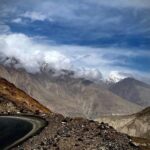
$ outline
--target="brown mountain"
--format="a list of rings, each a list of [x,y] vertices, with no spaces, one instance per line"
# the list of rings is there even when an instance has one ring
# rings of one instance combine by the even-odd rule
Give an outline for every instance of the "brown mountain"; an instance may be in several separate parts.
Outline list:
[[[42,105],[37,101],[31,97],[29,96],[23,91],[19,89],[14,85],[6,80],[2,78],[0,78],[0,110],[1,113],[6,111],[9,112],[24,111],[24,110],[34,112],[50,113],[50,110],[46,108],[46,107]]]
[[[127,78],[123,80],[121,80],[121,81],[117,83],[112,85],[109,89],[109,90],[115,94],[116,94],[121,97],[129,101],[145,107],[150,106],[150,85],[147,84],[143,82],[136,80],[132,78]]]
[[[56,76],[52,70],[49,71],[41,70],[41,73],[37,74],[29,74],[24,70],[20,69],[8,68],[1,65],[0,68],[0,75],[16,85],[18,87],[28,93],[32,97],[36,99],[45,106],[55,112],[60,113],[64,115],[71,116],[81,116],[89,118],[96,118],[101,115],[122,114],[128,114],[136,112],[142,109],[137,105],[127,101],[123,99],[102,87],[90,81],[86,80],[82,78],[74,78],[72,72],[67,71],[63,71],[63,74]]]

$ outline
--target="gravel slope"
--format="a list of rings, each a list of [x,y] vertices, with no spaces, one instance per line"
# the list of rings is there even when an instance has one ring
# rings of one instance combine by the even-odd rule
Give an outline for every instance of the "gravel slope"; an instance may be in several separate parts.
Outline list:
[[[55,114],[50,115],[44,118],[48,121],[48,126],[44,129],[43,129],[41,133],[31,138],[22,144],[12,150],[139,150],[141,149],[135,146],[127,135],[119,133],[107,124],[95,122],[90,120],[79,118],[75,118],[73,119],[69,118],[65,118],[61,115]]]

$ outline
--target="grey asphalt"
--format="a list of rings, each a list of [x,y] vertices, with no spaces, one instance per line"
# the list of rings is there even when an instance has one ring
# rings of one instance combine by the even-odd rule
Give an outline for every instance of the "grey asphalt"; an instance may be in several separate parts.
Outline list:
[[[34,134],[41,130],[42,128],[46,126],[46,121],[43,119],[38,117],[32,116],[0,116],[0,150],[7,150],[18,144],[23,141],[30,137]]]

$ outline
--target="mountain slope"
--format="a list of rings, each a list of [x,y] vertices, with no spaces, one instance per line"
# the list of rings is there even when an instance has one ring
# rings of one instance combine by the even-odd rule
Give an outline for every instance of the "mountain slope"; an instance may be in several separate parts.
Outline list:
[[[46,113],[50,113],[49,109],[48,109],[42,105],[34,99],[29,96],[24,92],[16,87],[12,84],[10,83],[6,80],[2,78],[0,78],[0,100],[2,105],[2,102],[4,107],[4,103],[5,103],[9,102],[9,106],[10,106],[9,108],[7,103],[5,106],[8,107],[8,111],[11,111],[12,107],[19,106],[21,108],[29,110],[33,112],[39,112]],[[13,105],[15,102],[15,106]],[[4,100],[5,98],[5,102]],[[2,109],[4,109],[3,107]]]
[[[15,132],[15,136],[21,133],[24,128],[27,129],[27,124],[19,124],[17,123],[18,119],[18,112],[23,109],[26,112],[20,112],[19,118],[27,122],[28,118],[32,122],[34,117],[36,122],[33,126],[33,131],[36,127],[36,124],[39,128],[39,122],[35,119],[41,119],[46,121],[45,126],[41,131],[40,129],[38,133],[28,139],[25,135],[25,140],[18,144],[20,145],[16,145],[11,149],[17,150],[26,149],[26,150],[30,149],[34,149],[36,150],[40,149],[51,150],[59,150],[57,149],[66,150],[75,150],[82,149],[91,150],[93,149],[98,150],[107,149],[118,150],[122,149],[135,150],[140,150],[140,147],[136,147],[129,136],[118,132],[111,127],[107,124],[95,122],[94,121],[81,118],[66,118],[60,114],[50,113],[45,115],[41,114],[35,113],[37,110],[42,112],[47,113],[47,109],[44,107],[21,90],[15,87],[15,86],[4,79],[0,78],[0,113],[1,117],[6,119],[5,116],[13,117],[9,114],[13,114],[14,120],[16,120],[15,125],[9,122],[6,128],[2,125],[0,131],[2,133],[0,144],[7,140],[8,133],[6,131],[10,131],[9,124],[12,130],[17,131],[16,127],[17,128],[22,125],[22,128],[20,128],[19,132]],[[0,121],[4,121],[2,118]],[[2,107],[3,111],[1,111]],[[8,135],[12,136],[11,134]]]
[[[38,74],[30,74],[23,70],[19,70],[12,68],[7,68],[3,66],[0,66],[0,75],[16,85],[16,86],[20,88],[36,99],[41,103],[49,108],[53,111],[64,115],[71,116],[80,116],[90,118],[96,118],[101,115],[122,114],[128,114],[136,112],[142,109],[141,107],[125,100],[117,96],[105,89],[96,84],[84,79],[80,78],[74,78],[71,73],[67,72],[62,75],[58,76],[54,76],[52,70],[48,72],[44,71]]]
[[[111,71],[107,80],[108,83],[111,84],[116,83],[124,79],[132,76],[132,75],[127,73],[116,71]]]
[[[138,105],[146,107],[146,106],[150,106],[150,85],[147,84],[140,81],[136,80],[132,78],[127,78],[123,80],[121,80],[121,81],[117,83],[112,85],[109,89],[109,90],[115,94],[116,94],[121,97],[131,102],[138,104]]]
[[[101,117],[95,120],[100,122],[102,121],[106,123],[109,123],[109,125],[112,125],[117,131],[122,132],[128,134],[132,136],[146,138],[150,139],[150,106],[142,111],[132,115],[124,116],[109,116]]]
[[[129,136],[118,132],[108,125],[109,124],[100,123],[85,119],[81,118],[64,118],[62,115],[54,114],[46,118],[46,119],[48,123],[47,127],[42,130],[38,135],[32,137],[28,140],[13,149],[14,150],[19,150],[23,149],[28,150],[34,149],[35,150],[143,150],[139,147],[134,145]]]

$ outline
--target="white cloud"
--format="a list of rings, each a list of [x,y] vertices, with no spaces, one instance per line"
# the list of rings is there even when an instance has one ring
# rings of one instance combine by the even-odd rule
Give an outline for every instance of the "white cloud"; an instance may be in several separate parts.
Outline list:
[[[23,34],[2,34],[4,35],[0,35],[0,62],[6,65],[10,65],[10,63],[14,63],[15,68],[21,68],[23,67],[27,71],[31,73],[35,73],[40,72],[41,65],[48,64],[49,69],[50,68],[54,68],[58,70],[64,69],[73,70],[75,71],[77,76],[84,77],[85,77],[92,80],[97,79],[101,79],[102,75],[99,68],[95,67],[95,66],[100,65],[105,65],[104,61],[102,57],[96,58],[97,57],[90,54],[90,55],[86,57],[85,54],[85,50],[89,50],[90,49],[88,47],[74,46],[61,45],[57,46],[53,45],[49,45],[44,43],[40,43],[39,40],[37,42],[37,37],[33,38],[27,36]],[[90,62],[94,65],[93,67],[89,68]],[[78,51],[78,53],[73,54],[72,51]],[[20,62],[18,63],[20,64],[16,63],[14,59],[15,59]],[[95,51],[93,47],[90,50],[93,49],[93,53]],[[96,62],[94,64],[94,58]]]
[[[140,8],[150,8],[150,1],[148,0],[112,0],[114,1],[110,0],[101,1],[97,0],[88,0],[92,3],[98,3],[96,4],[102,5],[114,7],[125,7]]]
[[[82,77],[93,81],[94,80],[101,80],[103,78],[100,70],[99,69],[91,68],[80,68],[76,70],[76,73],[77,77]]]
[[[33,21],[37,20],[42,21],[46,20],[47,19],[47,15],[43,14],[39,12],[34,11],[30,12],[32,11],[28,11],[20,16],[23,16],[21,17],[29,18]]]
[[[59,70],[64,69],[70,70],[74,70],[77,77],[84,77],[91,80],[100,79],[102,78],[102,75],[99,69],[90,68],[84,67],[75,67],[74,60],[73,56],[68,56],[65,54],[66,46],[52,46],[45,44],[40,43],[40,44],[36,42],[36,38],[31,38],[23,34],[2,34],[4,35],[0,35],[0,63],[2,63],[7,66],[12,65],[12,64],[17,68],[23,68],[30,73],[35,73],[40,72],[40,70],[42,66],[46,66],[50,69],[51,68],[53,68],[59,71]],[[71,46],[67,46],[67,48],[71,50]]]
[[[12,22],[17,23],[22,23],[23,22],[22,18],[15,18],[17,19],[13,19]]]
[[[96,13],[91,17],[94,17],[90,21],[95,23],[94,20],[100,18],[102,23],[106,21],[106,23],[109,22],[119,22],[121,18],[117,16],[117,15],[112,18],[109,16],[107,14],[104,9],[100,9],[104,6],[107,8],[109,8],[113,7],[117,9],[124,8],[141,9],[150,8],[150,1],[148,0],[103,0],[87,0],[79,1],[81,0],[74,1],[60,0],[56,1],[52,1],[46,0],[41,2],[40,0],[34,1],[36,0],[30,0],[29,4],[34,5],[35,7],[28,10],[21,16],[26,17],[32,19],[33,21],[38,20],[42,21],[46,20],[46,19],[51,21],[59,19],[60,20],[61,19],[73,21],[73,20],[76,21],[82,22],[80,21],[85,21],[87,22],[91,16],[89,12],[91,11],[95,12],[99,13],[96,15]],[[78,11],[80,14],[80,15],[77,13]],[[99,10],[98,8],[97,6],[99,6]]]
[[[35,73],[40,71],[40,68],[42,64],[47,63],[49,64],[49,67],[53,67],[56,69],[68,69],[71,67],[70,60],[69,58],[60,52],[54,50],[50,47],[48,45],[40,44],[39,44],[31,38],[23,34],[10,34],[8,35],[0,35],[0,51],[1,55],[6,56],[10,58],[14,58],[18,60],[20,63],[20,67],[24,67],[28,72]]]
[[[5,3],[1,3],[0,8],[0,16],[5,17],[11,16],[15,23],[23,23],[21,22],[26,21],[29,23],[28,17],[32,21],[37,21],[35,20],[43,21],[47,20],[51,22],[67,23],[67,25],[80,26],[83,30],[87,30],[90,34],[91,38],[110,37],[116,31],[120,33],[128,34],[139,33],[149,33],[149,12],[144,11],[150,7],[150,1],[148,0],[90,0],[78,0],[74,1],[62,0],[53,1],[47,0],[21,0],[23,1],[14,0],[14,3],[10,2]],[[90,33],[90,32],[95,28],[99,32],[94,32]],[[111,8],[115,8],[112,10]],[[143,22],[143,24],[140,23]]]
[[[95,79],[102,79],[101,71],[106,79],[110,72],[114,70],[118,70],[121,72],[125,72],[133,74],[136,73],[141,74],[135,70],[131,70],[127,67],[121,67],[117,66],[117,63],[129,63],[124,61],[117,58],[121,55],[125,57],[135,57],[139,55],[147,55],[147,51],[143,51],[136,53],[132,52],[128,49],[101,48],[96,48],[81,46],[58,45],[56,45],[53,43],[42,42],[42,37],[40,41],[37,37],[30,37],[23,34],[2,34],[0,37],[0,62],[6,64],[4,65],[9,65],[9,63],[14,63],[15,68],[20,68],[22,67],[31,73],[36,73],[40,71],[42,65],[47,64],[49,68],[54,68],[58,70],[65,69],[72,70],[76,71],[76,75],[79,76],[94,80]],[[14,57],[19,63],[15,64]],[[112,57],[107,56],[108,54]]]
[[[130,77],[130,78],[134,78],[139,80],[144,81],[147,83],[150,83],[149,73],[142,73],[138,71],[134,71],[133,73],[133,70],[128,69],[124,70],[121,68],[119,69],[118,67],[118,70],[114,70],[110,72],[109,73],[107,78],[104,79],[110,82],[117,82],[123,79]]]
[[[125,72],[113,71],[111,71],[108,78],[108,81],[113,82],[118,82],[123,79],[130,77],[133,77],[133,75],[129,73]]]

